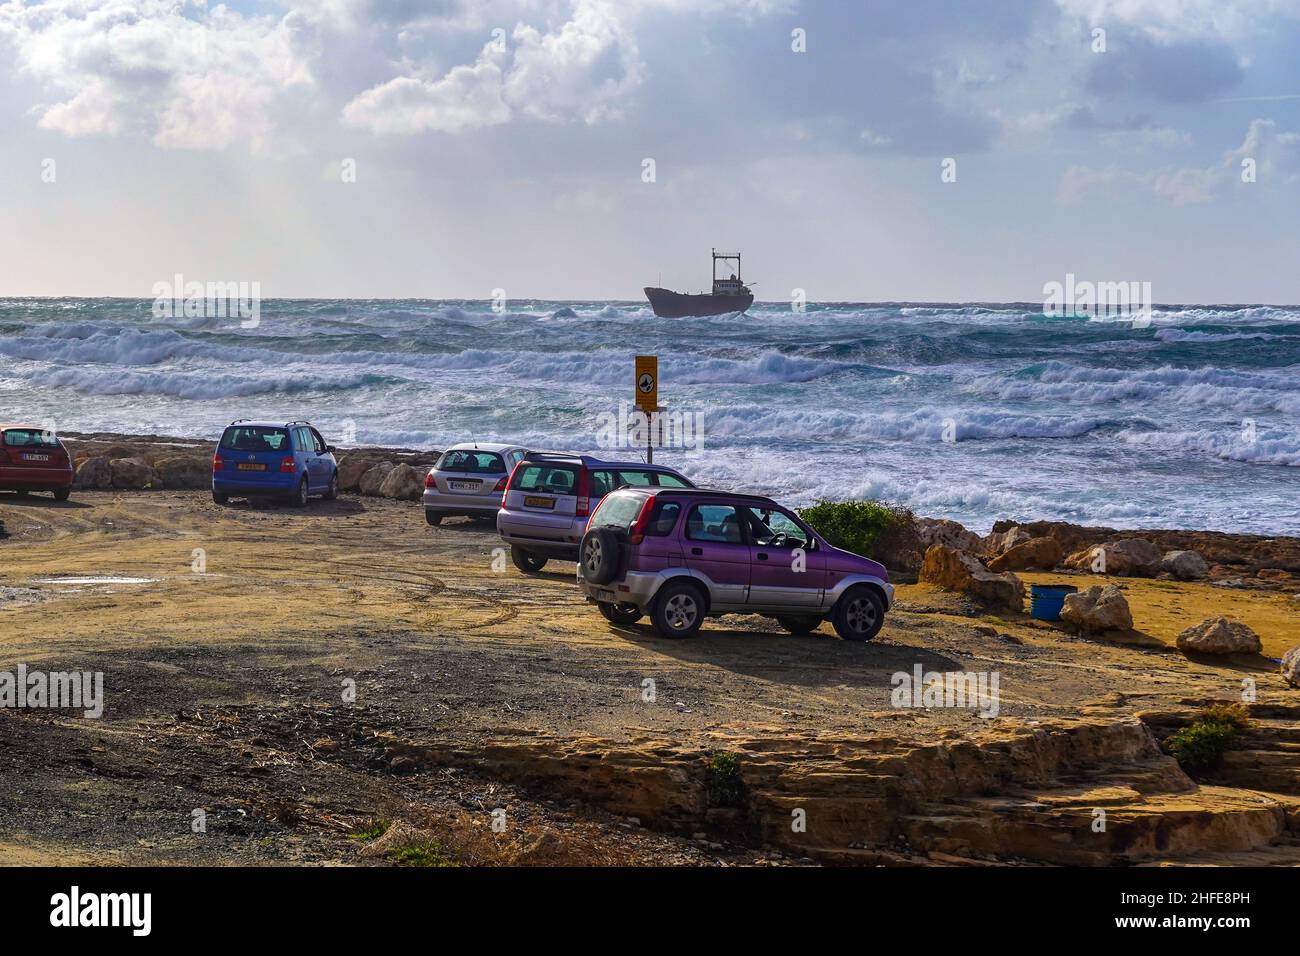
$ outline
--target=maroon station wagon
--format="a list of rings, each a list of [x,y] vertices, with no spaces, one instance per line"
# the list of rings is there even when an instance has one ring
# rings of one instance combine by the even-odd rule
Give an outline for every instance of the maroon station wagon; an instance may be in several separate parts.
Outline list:
[[[614,624],[632,624],[647,614],[663,636],[681,637],[695,634],[705,617],[731,613],[749,613],[773,617],[790,633],[807,634],[828,619],[844,640],[868,641],[878,633],[895,594],[885,568],[878,562],[832,547],[794,513],[765,497],[703,489],[625,488],[607,495],[591,518],[580,546],[578,581],[586,596]]]
[[[69,497],[74,475],[72,461],[68,451],[56,435],[40,426],[22,425],[2,425],[0,429],[0,490],[11,490],[23,494],[33,491],[49,491],[61,502]]]

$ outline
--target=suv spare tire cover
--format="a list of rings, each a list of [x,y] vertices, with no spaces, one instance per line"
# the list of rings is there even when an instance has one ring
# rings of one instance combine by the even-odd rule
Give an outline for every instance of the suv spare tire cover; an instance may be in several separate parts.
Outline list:
[[[579,558],[584,578],[594,584],[605,584],[613,580],[617,573],[621,548],[619,540],[615,532],[607,527],[588,531],[581,542]],[[599,548],[588,549],[589,542],[598,543]]]

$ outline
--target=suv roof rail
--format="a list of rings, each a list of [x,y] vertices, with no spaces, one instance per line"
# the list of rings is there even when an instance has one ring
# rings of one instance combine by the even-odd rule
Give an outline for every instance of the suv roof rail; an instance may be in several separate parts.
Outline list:
[[[310,425],[310,422],[303,420],[296,420],[285,423],[285,427],[296,425]]]
[[[712,495],[722,496],[774,503],[776,502],[771,496],[720,489],[695,487],[693,488],[661,487],[653,489],[657,494]],[[634,490],[644,490],[639,488]]]
[[[246,418],[241,418],[235,420],[230,423],[232,426],[238,423],[252,421]]]

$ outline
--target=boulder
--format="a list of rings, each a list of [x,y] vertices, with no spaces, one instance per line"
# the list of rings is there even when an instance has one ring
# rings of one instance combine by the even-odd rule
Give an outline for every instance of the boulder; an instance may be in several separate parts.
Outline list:
[[[364,472],[358,483],[358,489],[361,494],[369,496],[378,496],[382,494],[381,488],[390,471],[395,467],[395,463],[386,460],[379,462]]]
[[[419,500],[423,493],[423,481],[426,473],[406,464],[399,464],[389,470],[380,487],[379,494],[384,497],[402,500]]]
[[[1095,633],[1114,630],[1131,630],[1133,626],[1132,616],[1123,592],[1116,585],[1092,586],[1085,591],[1070,594],[1065,597],[1060,619],[1083,631]]]
[[[1066,566],[1076,570],[1091,571],[1097,573],[1126,576],[1153,577],[1160,571],[1163,554],[1154,544],[1144,539],[1128,538],[1104,543],[1073,554],[1066,561]]]
[[[94,456],[84,460],[78,465],[74,479],[74,487],[81,489],[107,489],[112,487],[112,472],[107,458],[103,456]]]
[[[968,530],[958,522],[946,519],[917,518],[915,522],[915,530],[922,549],[928,549],[931,545],[940,544],[962,551],[979,552],[982,540],[980,536]]]
[[[986,555],[999,556],[1016,546],[1031,539],[1031,535],[1016,525],[1002,531],[995,531],[984,537],[981,541],[981,548]]]
[[[918,580],[969,595],[984,604],[1019,612],[1023,610],[1024,586],[1013,573],[992,573],[974,556],[942,544],[933,544],[926,550]]]
[[[162,482],[149,464],[141,458],[120,458],[109,461],[112,487],[117,489],[138,490],[150,488],[158,489],[162,487]]]
[[[1283,677],[1291,686],[1300,687],[1300,645],[1288,651],[1282,658],[1280,670]]]
[[[1176,646],[1181,650],[1208,654],[1259,653],[1262,649],[1262,643],[1258,635],[1247,625],[1220,617],[1207,619],[1181,632],[1176,639]]]
[[[212,480],[212,468],[210,459],[206,457],[182,456],[161,457],[154,465],[154,471],[167,489],[202,489],[210,487]]]
[[[1198,552],[1187,550],[1168,551],[1162,558],[1160,567],[1161,571],[1169,573],[1174,579],[1187,581],[1202,579],[1207,575],[1209,568],[1208,564]]]
[[[361,477],[376,464],[375,459],[357,457],[349,455],[338,464],[338,474],[340,491],[347,492],[358,492]]]
[[[1038,537],[1029,539],[1013,546],[989,562],[988,567],[992,572],[1015,571],[1036,568],[1049,570],[1057,566],[1064,557],[1064,549],[1056,539],[1049,537]]]

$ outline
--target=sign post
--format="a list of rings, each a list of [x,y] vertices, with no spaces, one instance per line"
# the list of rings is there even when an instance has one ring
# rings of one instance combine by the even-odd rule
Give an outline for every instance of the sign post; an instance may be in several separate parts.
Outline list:
[[[658,409],[657,393],[658,385],[658,370],[657,355],[637,355],[635,361],[635,405],[647,418],[647,464],[653,463],[653,438],[651,427],[654,415]]]

